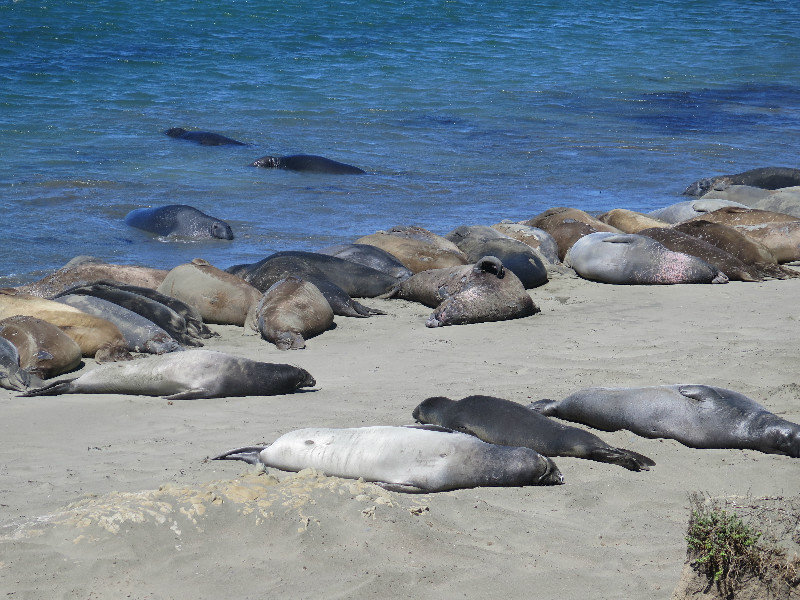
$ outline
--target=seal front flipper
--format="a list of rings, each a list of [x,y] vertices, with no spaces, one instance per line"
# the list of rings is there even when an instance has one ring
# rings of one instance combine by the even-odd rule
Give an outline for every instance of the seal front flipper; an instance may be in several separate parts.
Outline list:
[[[430,491],[410,484],[380,482],[379,482],[371,482],[389,491],[405,493],[426,493]]]
[[[586,457],[587,459],[618,465],[632,471],[636,471],[649,470],[651,466],[655,466],[656,463],[650,458],[635,452],[615,447],[593,449]]]
[[[211,460],[240,460],[255,465],[260,464],[260,452],[266,448],[266,446],[254,446],[252,447],[244,447],[232,450],[212,458]]]
[[[557,416],[557,407],[560,402],[548,399],[543,399],[538,401],[533,402],[528,405],[528,408],[547,416]]]
[[[193,388],[188,390],[167,396],[163,396],[165,400],[179,400],[202,399],[210,398],[211,392],[205,388]]]
[[[58,395],[72,392],[73,387],[72,384],[77,378],[73,378],[71,379],[56,381],[39,388],[29,390],[20,395],[20,397],[28,397],[50,395]]]

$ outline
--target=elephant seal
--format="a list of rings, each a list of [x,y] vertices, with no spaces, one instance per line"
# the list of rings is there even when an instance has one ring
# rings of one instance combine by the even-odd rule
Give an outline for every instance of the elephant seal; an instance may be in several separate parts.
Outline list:
[[[513,272],[505,270],[500,260],[495,257],[484,257],[474,265],[424,271],[399,284],[389,293],[388,297],[416,301],[435,309],[426,322],[426,327],[434,327],[514,319],[532,315],[540,311]]]
[[[92,357],[99,361],[120,360],[129,360],[131,357],[126,348],[127,344],[119,328],[108,320],[88,314],[76,308],[58,302],[19,292],[13,289],[1,289],[0,294],[0,319],[21,315],[33,316],[59,327],[79,345],[83,356]]]
[[[88,314],[102,318],[117,326],[125,339],[126,347],[129,351],[159,354],[178,351],[183,349],[180,344],[158,325],[136,313],[112,302],[93,296],[67,294],[58,297],[55,301],[78,309]]]
[[[0,337],[0,388],[17,391],[26,391],[31,385],[38,386],[42,383],[19,365],[19,355],[16,346],[4,337]]]
[[[738,202],[750,207],[800,217],[800,186],[796,186],[772,190],[766,190],[748,186],[732,185],[724,190],[713,190],[702,196],[709,199],[713,198],[724,199]]]
[[[486,443],[472,436],[439,428],[375,426],[346,429],[314,428],[296,430],[283,435],[268,446],[239,448],[217,456],[213,460],[240,460],[288,471],[299,471],[306,468],[319,469],[327,475],[374,482],[388,490],[409,493],[424,493],[482,486],[514,486],[563,484],[563,477],[553,461],[528,448],[500,446]]]
[[[187,205],[166,205],[157,207],[136,209],[128,213],[124,220],[127,225],[161,236],[167,236],[200,239],[216,239],[231,240],[235,238],[230,227],[226,222],[214,217],[210,216],[195,208]]]
[[[304,172],[330,174],[364,174],[365,171],[357,167],[320,156],[299,154],[279,157],[273,156],[265,156],[258,159],[248,166],[267,168],[275,168],[300,172]]]
[[[687,446],[695,448],[727,448],[750,449],[800,458],[800,425],[782,419],[751,399],[735,391],[704,385],[684,384],[634,388],[591,388],[579,391],[560,401],[544,400],[532,403],[530,407],[546,415],[580,423],[606,431],[628,430],[643,437],[674,439]]]
[[[272,254],[258,263],[231,266],[227,271],[240,277],[264,293],[276,282],[290,276],[296,276],[314,284],[326,298],[335,314],[342,316],[363,317],[384,313],[378,310],[367,307],[353,300],[350,295],[361,297],[373,297],[387,292],[396,283],[396,279],[373,269],[335,257],[309,252],[288,251]]]
[[[469,264],[465,254],[450,242],[431,233],[430,238],[396,234],[384,231],[380,231],[357,239],[355,244],[368,244],[379,248],[391,254],[414,274],[427,270],[464,265]],[[446,244],[440,243],[442,239]]]
[[[0,336],[14,344],[19,354],[19,363],[20,367],[42,379],[47,379],[75,369],[80,365],[82,353],[80,346],[76,342],[57,326],[35,317],[19,315],[0,320]]]
[[[319,253],[351,261],[387,274],[399,281],[405,280],[413,274],[411,270],[406,267],[393,255],[379,247],[367,244],[340,244],[327,247],[318,251]]]
[[[186,264],[180,265],[171,270],[157,288],[158,292],[177,299],[196,309],[205,322],[219,324],[244,325],[247,314],[253,304],[258,303],[263,293],[239,277],[215,267],[205,260],[197,258]]]
[[[620,233],[619,230],[593,217],[584,211],[578,209],[566,207],[553,207],[522,223],[533,227],[537,227],[549,232],[551,227],[566,221],[575,221],[587,224],[592,227],[597,231]]]
[[[624,209],[613,209],[600,215],[597,219],[605,223],[616,228],[625,233],[639,233],[641,230],[659,227],[666,228],[671,225],[665,221],[651,217],[641,213]]]
[[[432,397],[425,400],[413,410],[413,418],[422,423],[436,425],[475,436],[486,442],[506,446],[528,447],[545,456],[568,456],[615,464],[632,471],[647,470],[656,463],[647,457],[632,451],[612,447],[593,434],[581,429],[564,425],[515,402],[490,396],[472,395],[459,400],[454,400],[444,397]]]
[[[652,238],[663,245],[669,250],[691,255],[699,258],[722,271],[731,280],[746,281],[750,282],[762,280],[757,269],[750,270],[746,264],[727,252],[698,238],[675,229],[658,227],[640,230],[638,234]]]
[[[759,188],[772,190],[800,185],[800,169],[784,167],[762,167],[731,175],[724,175],[701,179],[692,183],[683,191],[683,195],[700,196],[713,189],[723,189],[731,185],[744,185]]]
[[[507,236],[522,242],[534,249],[543,258],[551,264],[558,264],[561,262],[558,256],[558,247],[552,235],[542,229],[508,221],[503,221],[491,226],[494,229]]]
[[[715,267],[696,257],[681,253],[671,251],[656,241],[648,237],[636,234],[618,234],[599,232],[582,237],[570,249],[564,261],[583,278],[604,283],[639,285],[694,283],[727,283],[728,277]]]
[[[321,333],[333,326],[334,314],[328,302],[315,285],[296,277],[288,277],[273,284],[264,294],[260,302],[252,308],[248,315],[246,325],[261,333],[263,338],[275,344],[278,349],[284,350],[305,348],[305,340]]]
[[[152,396],[163,396],[169,400],[286,394],[302,388],[316,385],[314,378],[304,369],[285,364],[264,363],[215,351],[197,349],[183,352],[141,358],[130,362],[101,365],[73,379],[56,381],[42,388],[29,390],[24,396],[58,395],[72,393],[126,394]]]
[[[194,142],[206,146],[233,145],[238,145],[242,146],[247,145],[241,142],[216,133],[203,131],[192,131],[179,127],[174,127],[165,131],[166,135],[173,138]]]
[[[15,288],[20,292],[44,298],[50,298],[70,287],[99,280],[108,280],[125,284],[156,289],[167,274],[166,270],[155,269],[143,266],[110,264],[88,256],[78,256],[69,261],[65,266],[36,282]]]
[[[726,200],[708,199],[699,199],[680,202],[649,212],[647,216],[661,220],[670,224],[680,223],[695,218],[701,218],[710,213],[722,208],[736,206],[734,207],[746,208],[744,205],[734,202]]]
[[[537,287],[545,284],[548,280],[547,268],[537,254],[527,244],[511,238],[488,226],[460,226],[448,233],[444,237],[456,244],[461,251],[465,253],[470,263],[474,263],[486,256],[493,256],[501,260],[504,267],[514,273],[526,289]]]

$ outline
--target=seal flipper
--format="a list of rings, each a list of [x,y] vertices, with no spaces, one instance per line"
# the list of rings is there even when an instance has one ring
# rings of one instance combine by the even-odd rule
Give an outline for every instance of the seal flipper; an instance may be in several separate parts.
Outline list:
[[[364,317],[368,317],[374,315],[386,315],[385,311],[368,307],[354,300],[353,299],[352,306],[358,316]]]
[[[71,378],[71,379],[56,381],[48,384],[43,387],[28,390],[20,395],[20,397],[27,397],[51,395],[58,395],[72,392],[73,388],[72,383],[78,378]]]
[[[559,402],[548,399],[543,399],[538,401],[533,402],[528,405],[528,408],[547,416],[557,416],[557,409]]]
[[[592,450],[586,458],[600,462],[615,464],[632,471],[636,471],[649,470],[651,466],[655,466],[656,463],[650,458],[635,452],[619,448],[607,447],[609,448],[599,448]]]
[[[430,491],[410,484],[379,482],[371,482],[389,491],[405,493],[426,493]]]
[[[164,397],[167,400],[180,400],[201,399],[210,398],[210,392],[205,388],[194,388]]]
[[[260,464],[260,460],[259,456],[261,451],[265,449],[268,446],[253,446],[251,447],[244,447],[232,450],[212,458],[211,460],[240,460],[255,465]]]

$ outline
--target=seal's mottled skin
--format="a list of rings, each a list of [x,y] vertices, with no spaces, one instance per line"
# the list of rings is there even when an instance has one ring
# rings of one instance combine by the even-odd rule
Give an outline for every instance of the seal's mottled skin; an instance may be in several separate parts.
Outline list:
[[[214,458],[218,460],[241,460],[289,471],[299,471],[306,468],[319,469],[327,475],[375,482],[388,490],[413,493],[423,493],[484,486],[550,485],[563,483],[563,477],[553,461],[528,448],[511,447],[489,444],[469,435],[438,428],[376,426],[346,429],[309,428],[287,433],[268,446],[240,448]]]
[[[589,388],[575,393],[560,401],[543,400],[533,403],[530,407],[546,415],[584,424],[606,431],[627,430],[645,437],[674,439],[687,446],[697,448],[728,448],[751,449],[767,453],[784,454],[800,459],[800,425],[782,419],[751,399],[735,391],[706,385],[684,384],[635,388]]]
[[[302,172],[330,174],[364,174],[365,171],[357,167],[320,156],[299,154],[279,157],[273,156],[265,156],[254,161],[250,166],[266,168],[274,168]]]
[[[187,237],[197,239],[217,239],[230,240],[234,238],[232,230],[226,222],[208,215],[193,207],[186,205],[168,205],[159,207],[134,209],[125,218],[125,224],[161,236],[170,236]]]

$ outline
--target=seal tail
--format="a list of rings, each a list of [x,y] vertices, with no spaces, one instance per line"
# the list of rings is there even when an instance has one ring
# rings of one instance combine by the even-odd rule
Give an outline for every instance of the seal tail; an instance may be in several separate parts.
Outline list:
[[[655,466],[655,461],[641,454],[625,449],[609,447],[593,450],[587,458],[600,462],[615,464],[632,471],[650,470],[650,467]]]
[[[28,390],[21,394],[20,397],[27,397],[53,395],[58,395],[72,392],[72,383],[78,378],[71,378],[73,379],[62,380],[53,382],[42,387]]]
[[[267,446],[254,446],[250,447],[244,447],[232,450],[212,458],[211,460],[240,460],[255,465],[260,463],[259,454]]]

